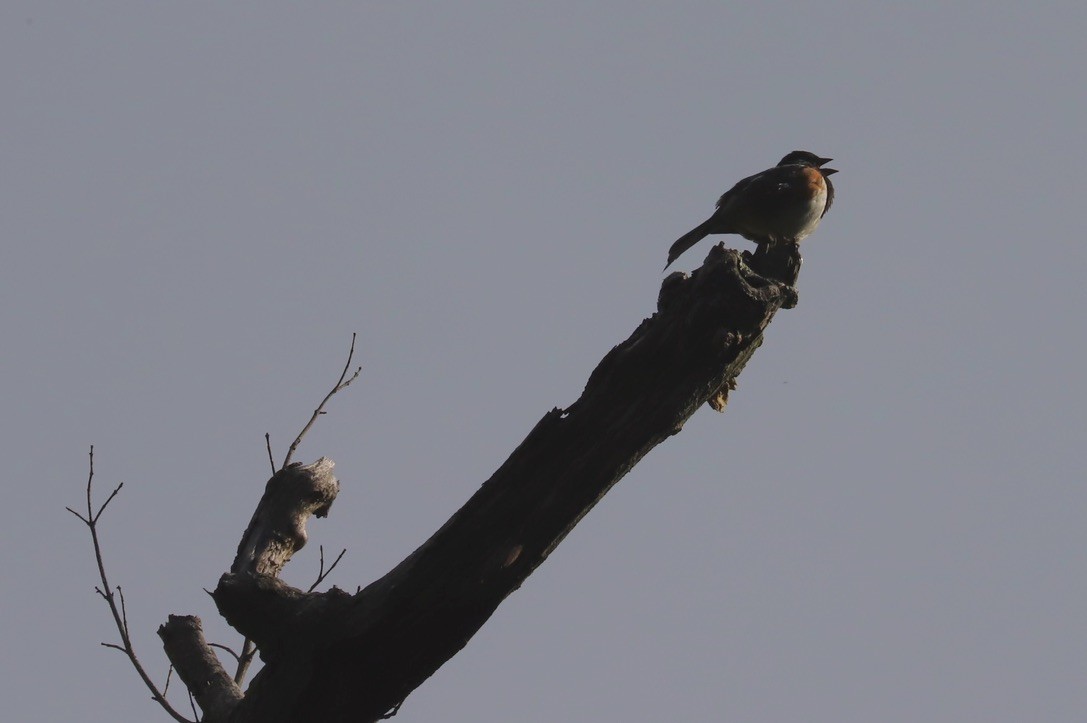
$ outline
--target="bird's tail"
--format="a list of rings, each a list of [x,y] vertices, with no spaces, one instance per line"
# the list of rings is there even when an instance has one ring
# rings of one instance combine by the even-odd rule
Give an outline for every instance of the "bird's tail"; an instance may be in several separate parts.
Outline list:
[[[711,219],[709,219],[685,234],[672,244],[668,252],[668,259],[664,269],[665,270],[683,253],[697,243],[707,236],[710,232]]]

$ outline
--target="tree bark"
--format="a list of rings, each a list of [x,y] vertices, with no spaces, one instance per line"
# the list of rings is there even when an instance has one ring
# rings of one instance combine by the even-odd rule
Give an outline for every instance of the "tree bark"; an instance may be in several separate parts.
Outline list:
[[[191,692],[203,712],[202,722],[207,723],[224,723],[243,696],[231,677],[226,673],[212,649],[205,640],[200,619],[194,616],[180,616],[170,615],[168,621],[157,630],[163,642],[166,653],[182,681]]]
[[[395,707],[465,645],[509,594],[516,590],[608,490],[652,448],[681,429],[686,420],[704,403],[723,410],[733,382],[762,341],[762,333],[780,307],[796,305],[795,280],[801,260],[795,247],[744,254],[718,246],[691,276],[675,273],[663,280],[657,312],[603,358],[589,379],[581,397],[568,408],[548,411],[502,466],[431,538],[383,577],[353,596],[338,590],[317,594],[298,591],[274,577],[286,559],[278,544],[260,547],[248,530],[234,567],[222,577],[213,597],[227,621],[257,644],[266,663],[230,716],[231,723],[279,723],[309,721],[374,721]],[[330,500],[302,492],[312,511],[327,511]],[[290,536],[268,528],[264,533],[279,541]],[[298,531],[297,516],[287,515],[289,528]],[[279,556],[262,562],[260,548]]]

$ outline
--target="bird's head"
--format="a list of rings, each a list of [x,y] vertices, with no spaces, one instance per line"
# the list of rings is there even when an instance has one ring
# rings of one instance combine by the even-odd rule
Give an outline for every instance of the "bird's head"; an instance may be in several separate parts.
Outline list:
[[[782,158],[778,165],[780,166],[791,165],[798,165],[809,166],[819,168],[824,164],[834,159],[820,157],[810,152],[801,150],[794,150]],[[827,168],[825,172],[834,172]]]

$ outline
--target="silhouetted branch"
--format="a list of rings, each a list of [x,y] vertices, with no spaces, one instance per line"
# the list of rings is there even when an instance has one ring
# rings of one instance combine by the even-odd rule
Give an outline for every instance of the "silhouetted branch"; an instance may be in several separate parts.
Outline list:
[[[346,548],[342,549],[338,555],[326,571],[325,567],[323,545],[319,546],[320,558],[320,565],[318,577],[306,592],[313,592],[316,588],[335,568],[346,553]]]
[[[202,723],[203,720],[200,716],[197,710],[196,705],[192,691],[190,690],[188,693],[188,698],[191,710],[197,723]]]
[[[126,654],[141,679],[152,694],[152,698],[178,723],[190,723],[190,721],[175,710],[166,699],[164,693],[160,692],[143,667],[133,647],[129,631],[123,593],[118,586],[115,591],[110,585],[106,572],[97,526],[102,513],[123,487],[123,483],[119,484],[95,512],[93,508],[92,497],[92,488],[94,473],[94,449],[92,445],[89,455],[89,471],[86,489],[86,505],[87,511],[85,517],[71,508],[65,508],[81,520],[89,529],[95,554],[101,585],[95,588],[97,593],[107,603],[121,639],[121,645],[102,643],[103,646],[116,649]],[[120,609],[117,603],[118,597],[120,601]]]
[[[267,452],[271,468],[272,475],[276,472],[276,467],[270,441],[270,433],[265,433],[266,446]]]
[[[361,371],[360,365],[351,377],[347,379],[347,374],[350,368],[355,349],[355,343],[357,334],[353,333],[348,357],[343,371],[334,387],[324,398],[315,410],[309,421],[290,446],[281,468],[285,468],[289,465],[294,454],[304,437],[315,423],[319,416],[325,413],[323,408],[333,396],[349,386],[359,375]]]
[[[203,712],[203,720],[209,723],[224,723],[242,696],[242,692],[226,672],[204,637],[200,619],[194,616],[180,616],[170,615],[167,622],[158,628],[158,633],[164,644],[164,648],[180,678]]]
[[[705,403],[722,410],[736,379],[762,341],[764,331],[778,309],[796,302],[794,282],[800,256],[762,259],[763,276],[745,263],[753,257],[717,246],[693,275],[674,273],[663,280],[656,313],[604,357],[592,373],[580,398],[567,408],[548,411],[500,468],[432,537],[388,573],[353,596],[334,587],[324,593],[303,592],[277,579],[278,559],[241,549],[250,546],[248,530],[231,572],[222,577],[212,596],[227,622],[256,642],[264,661],[230,723],[266,723],[375,721],[395,713],[406,696],[460,650],[511,592],[516,590],[614,484],[657,444],[680,431],[686,420]],[[293,505],[300,513],[309,493],[295,491]],[[273,492],[271,481],[253,522]]]
[[[321,415],[325,414],[324,408],[333,396],[346,388],[357,379],[361,371],[361,366],[357,367],[352,376],[347,378],[355,351],[357,334],[353,333],[348,355],[342,373],[329,393],[323,398],[302,430],[291,444],[280,470],[287,468],[304,437],[310,430]],[[244,638],[241,653],[237,657],[237,666],[234,677],[235,684],[241,685],[257,652],[257,648],[249,638]],[[324,570],[323,545],[321,551],[321,568],[317,581],[310,587],[311,592],[332,570],[346,551],[342,551],[327,571]],[[270,433],[265,434],[267,452],[274,477],[277,471],[270,441]]]
[[[208,645],[213,648],[216,648],[222,650],[228,654],[236,660],[236,661],[240,659],[240,655],[236,652],[230,647],[225,645],[209,642]]]
[[[243,683],[249,669],[257,651],[256,645],[248,638],[244,638],[242,650],[241,654],[237,656],[237,666],[234,677],[235,683],[239,685]]]
[[[266,723],[374,721],[395,716],[407,696],[467,643],[505,598],[523,583],[596,503],[652,448],[678,431],[703,403],[723,411],[736,379],[762,341],[764,331],[779,308],[796,303],[795,280],[801,262],[795,247],[782,252],[745,254],[715,246],[703,266],[689,276],[675,272],[663,280],[656,312],[602,359],[590,376],[579,399],[566,408],[548,411],[495,473],[437,532],[387,574],[352,595],[334,587],[323,593],[313,592],[338,563],[344,552],[325,570],[323,548],[317,581],[304,593],[277,578],[292,555],[306,543],[308,517],[327,515],[340,487],[331,461],[323,457],[306,466],[290,460],[330,399],[358,378],[361,366],[348,378],[354,352],[354,334],[344,371],[289,448],[283,466],[273,474],[240,543],[233,563],[212,594],[221,615],[245,637],[234,678],[226,675],[196,618],[172,616],[160,631],[171,662],[210,723]],[[95,513],[92,503],[93,451],[85,517],[71,509],[91,530],[102,583],[99,593],[108,603],[123,644],[105,644],[126,653],[155,697],[176,720],[184,721],[155,689],[132,652],[123,593],[108,586],[96,531],[98,517],[120,490],[120,484]],[[238,687],[258,647],[265,664],[243,696]]]
[[[164,696],[168,694],[168,690],[171,682],[174,669],[172,662],[168,667],[168,672],[166,681],[162,692]]]

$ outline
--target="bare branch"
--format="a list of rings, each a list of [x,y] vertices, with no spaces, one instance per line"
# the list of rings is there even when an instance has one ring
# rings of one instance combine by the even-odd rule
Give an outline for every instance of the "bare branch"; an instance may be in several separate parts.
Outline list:
[[[222,650],[226,652],[230,655],[236,660],[240,660],[240,656],[233,649],[228,646],[216,643],[208,643],[209,646],[215,648]]]
[[[69,507],[65,507],[66,510],[70,512],[78,518],[85,524],[89,524],[89,521],[76,511]]]
[[[346,553],[346,548],[342,549],[336,558],[326,571],[324,564],[324,560],[323,545],[319,546],[320,556],[320,562],[319,575],[313,584],[308,588],[307,592],[313,592],[316,587],[332,572]]]
[[[166,699],[164,693],[160,692],[143,667],[133,647],[129,633],[124,598],[120,586],[116,590],[116,595],[108,580],[97,528],[98,521],[107,506],[117,495],[123,486],[123,482],[118,485],[99,508],[95,512],[92,500],[92,489],[94,474],[94,447],[91,446],[89,456],[89,472],[86,487],[86,518],[67,507],[89,528],[101,583],[101,587],[95,587],[96,591],[108,605],[116,628],[121,638],[121,645],[110,643],[102,643],[103,646],[119,650],[125,654],[156,702],[178,723],[191,723],[188,719],[177,712]],[[120,597],[120,608],[116,599]]]
[[[282,468],[287,468],[295,452],[305,436],[315,423],[319,416],[325,413],[324,407],[334,395],[346,388],[359,376],[362,366],[357,367],[351,378],[346,378],[353,359],[357,334],[353,332],[349,354],[342,373],[336,384],[320,403],[303,429],[292,443],[284,460]]]
[[[361,366],[357,367],[351,377],[347,378],[355,351],[357,333],[353,333],[348,356],[343,370],[335,385],[320,403],[305,426],[292,443],[280,469],[285,469],[290,463],[301,442],[320,416],[325,414],[324,408],[333,396],[348,387],[360,374]],[[234,654],[238,664],[234,677],[235,684],[241,685],[257,651],[256,645],[247,637],[243,641],[241,654]],[[318,578],[310,588],[311,592],[330,573],[347,550],[343,550],[327,571],[324,569],[323,546],[321,552],[321,567]],[[273,476],[277,471],[270,441],[270,433],[265,433],[265,441]]]
[[[158,634],[163,641],[164,647],[180,678],[194,697],[202,712],[205,720],[220,723],[227,721],[231,712],[244,695],[225,670],[204,637],[201,621],[197,616],[169,615],[166,623],[159,627]]]
[[[96,522],[105,510],[107,506],[117,495],[123,486],[124,482],[121,482],[112,492],[106,500],[100,507],[91,522]]]
[[[266,446],[268,456],[271,468],[273,475],[276,471],[276,467],[270,441],[270,433],[266,432],[265,436]]]
[[[198,723],[202,720],[196,708],[193,694],[191,690],[188,690],[188,695],[190,707],[194,716],[195,721]]]
[[[320,403],[305,426],[292,443],[280,469],[285,469],[290,463],[304,437],[314,425],[319,416],[325,414],[324,407],[334,395],[346,388],[358,377],[361,371],[361,366],[357,367],[351,377],[346,378],[354,356],[357,334],[353,333],[348,356],[343,370],[335,385]],[[234,677],[235,684],[241,685],[257,651],[256,646],[249,638],[244,638],[241,654],[234,654],[238,664]],[[311,592],[332,570],[346,551],[344,550],[328,570],[324,571],[323,552],[322,548],[321,570],[317,579],[310,589]],[[277,472],[270,440],[270,433],[265,434],[266,447],[273,475]]]
[[[121,586],[119,584],[116,589],[120,602],[122,622],[126,637],[129,635],[129,628],[127,620],[127,614],[125,600]]]
[[[238,657],[238,664],[234,679],[236,684],[241,685],[244,680],[249,668],[256,653],[256,646],[250,638],[244,638],[242,652]]]
[[[247,637],[243,642],[242,652],[238,657],[238,664],[234,678],[236,684],[241,685],[243,682],[257,650],[255,645],[252,640]]]

